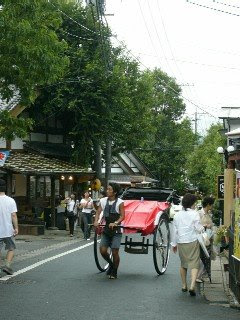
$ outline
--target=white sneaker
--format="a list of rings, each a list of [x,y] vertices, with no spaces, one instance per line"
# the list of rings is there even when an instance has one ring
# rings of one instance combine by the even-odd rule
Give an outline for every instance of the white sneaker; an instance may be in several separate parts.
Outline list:
[[[90,241],[92,239],[88,238],[87,241]]]

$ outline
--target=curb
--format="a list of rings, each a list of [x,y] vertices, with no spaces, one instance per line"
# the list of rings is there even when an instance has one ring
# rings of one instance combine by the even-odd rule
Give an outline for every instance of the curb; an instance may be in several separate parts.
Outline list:
[[[219,300],[212,299],[214,300],[209,299],[209,295],[211,298],[211,294],[215,295],[214,294],[214,284],[215,286],[217,285],[213,283],[203,282],[202,286],[200,283],[200,292],[204,299],[211,305],[216,305],[224,307],[230,307],[231,305],[230,295],[227,280],[226,273],[224,272],[222,259],[219,255],[218,257],[219,261],[218,262],[220,268],[220,272],[221,276],[220,277],[220,281],[222,284],[222,288],[221,290],[226,299],[221,299],[221,296],[219,296]],[[211,272],[214,273],[214,271]]]

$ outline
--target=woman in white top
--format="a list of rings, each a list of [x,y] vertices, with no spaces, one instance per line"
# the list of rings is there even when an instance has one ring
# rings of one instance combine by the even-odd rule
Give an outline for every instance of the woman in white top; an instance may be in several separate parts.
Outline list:
[[[81,200],[80,205],[80,209],[82,209],[82,217],[84,229],[84,239],[89,241],[90,239],[91,227],[89,226],[93,223],[92,218],[92,210],[94,209],[93,202],[88,191],[85,191]]]
[[[172,245],[175,254],[178,250],[181,263],[180,271],[182,282],[182,291],[187,293],[187,282],[186,278],[187,274],[187,269],[190,268],[191,270],[191,285],[189,290],[190,296],[196,296],[195,289],[196,280],[198,272],[200,260],[200,249],[199,244],[197,239],[200,232],[204,230],[204,228],[200,222],[199,213],[195,210],[195,206],[197,199],[195,195],[188,193],[183,197],[182,202],[183,210],[175,214],[173,222]]]
[[[73,237],[74,231],[74,223],[76,211],[75,199],[75,195],[73,194],[71,194],[70,198],[66,198],[64,201],[66,204],[67,216],[69,223],[70,237]]]
[[[202,276],[206,270],[209,277],[210,279],[211,277],[211,260],[212,258],[214,261],[213,239],[213,223],[211,213],[215,199],[211,197],[205,197],[202,201],[202,209],[198,211],[200,217],[200,221],[203,226],[204,226],[210,240],[210,245],[206,247],[208,251],[211,258],[210,260],[209,257],[208,259],[200,247],[200,266],[198,276],[196,281],[200,283],[204,282],[203,281]]]

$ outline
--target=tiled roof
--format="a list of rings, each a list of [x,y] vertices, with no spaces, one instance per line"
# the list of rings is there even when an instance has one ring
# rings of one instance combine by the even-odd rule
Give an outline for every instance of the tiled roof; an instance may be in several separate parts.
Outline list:
[[[18,93],[16,92],[14,95],[9,101],[5,100],[2,99],[0,95],[0,111],[2,111],[6,110],[10,111],[17,105],[20,100],[20,97]]]
[[[240,128],[238,128],[229,132],[225,133],[225,135],[230,136],[240,135]]]
[[[72,151],[71,147],[65,144],[57,143],[49,143],[37,141],[29,141],[25,143],[24,148],[30,152],[35,152],[39,153],[43,155],[52,156],[58,158],[67,158],[69,159],[71,157]]]
[[[238,118],[240,118],[240,108],[222,108],[220,114],[219,118],[222,119],[229,118],[233,119]]]
[[[49,175],[54,174],[83,174],[81,173],[93,174],[93,171],[90,171],[79,166],[68,162],[61,161],[57,159],[50,159],[38,154],[31,153],[25,152],[13,152],[11,151],[9,156],[6,161],[3,167],[4,169],[8,169],[16,173],[29,174]]]
[[[153,179],[147,176],[143,176],[135,175],[137,176],[130,175],[112,174],[111,175],[109,181],[109,182],[113,182],[120,183],[120,182],[129,183],[134,180],[141,182],[141,181],[150,182],[157,182],[158,180]]]

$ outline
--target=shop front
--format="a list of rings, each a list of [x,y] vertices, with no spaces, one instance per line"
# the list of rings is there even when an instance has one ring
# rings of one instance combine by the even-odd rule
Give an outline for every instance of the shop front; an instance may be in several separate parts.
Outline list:
[[[86,184],[94,178],[94,172],[71,163],[52,158],[48,158],[38,154],[26,152],[10,152],[2,169],[2,171],[7,181],[7,194],[15,199],[17,203],[19,220],[20,224],[35,224],[42,221],[45,221],[46,226],[54,228],[57,226],[56,208],[62,199],[74,192],[79,197]]]

